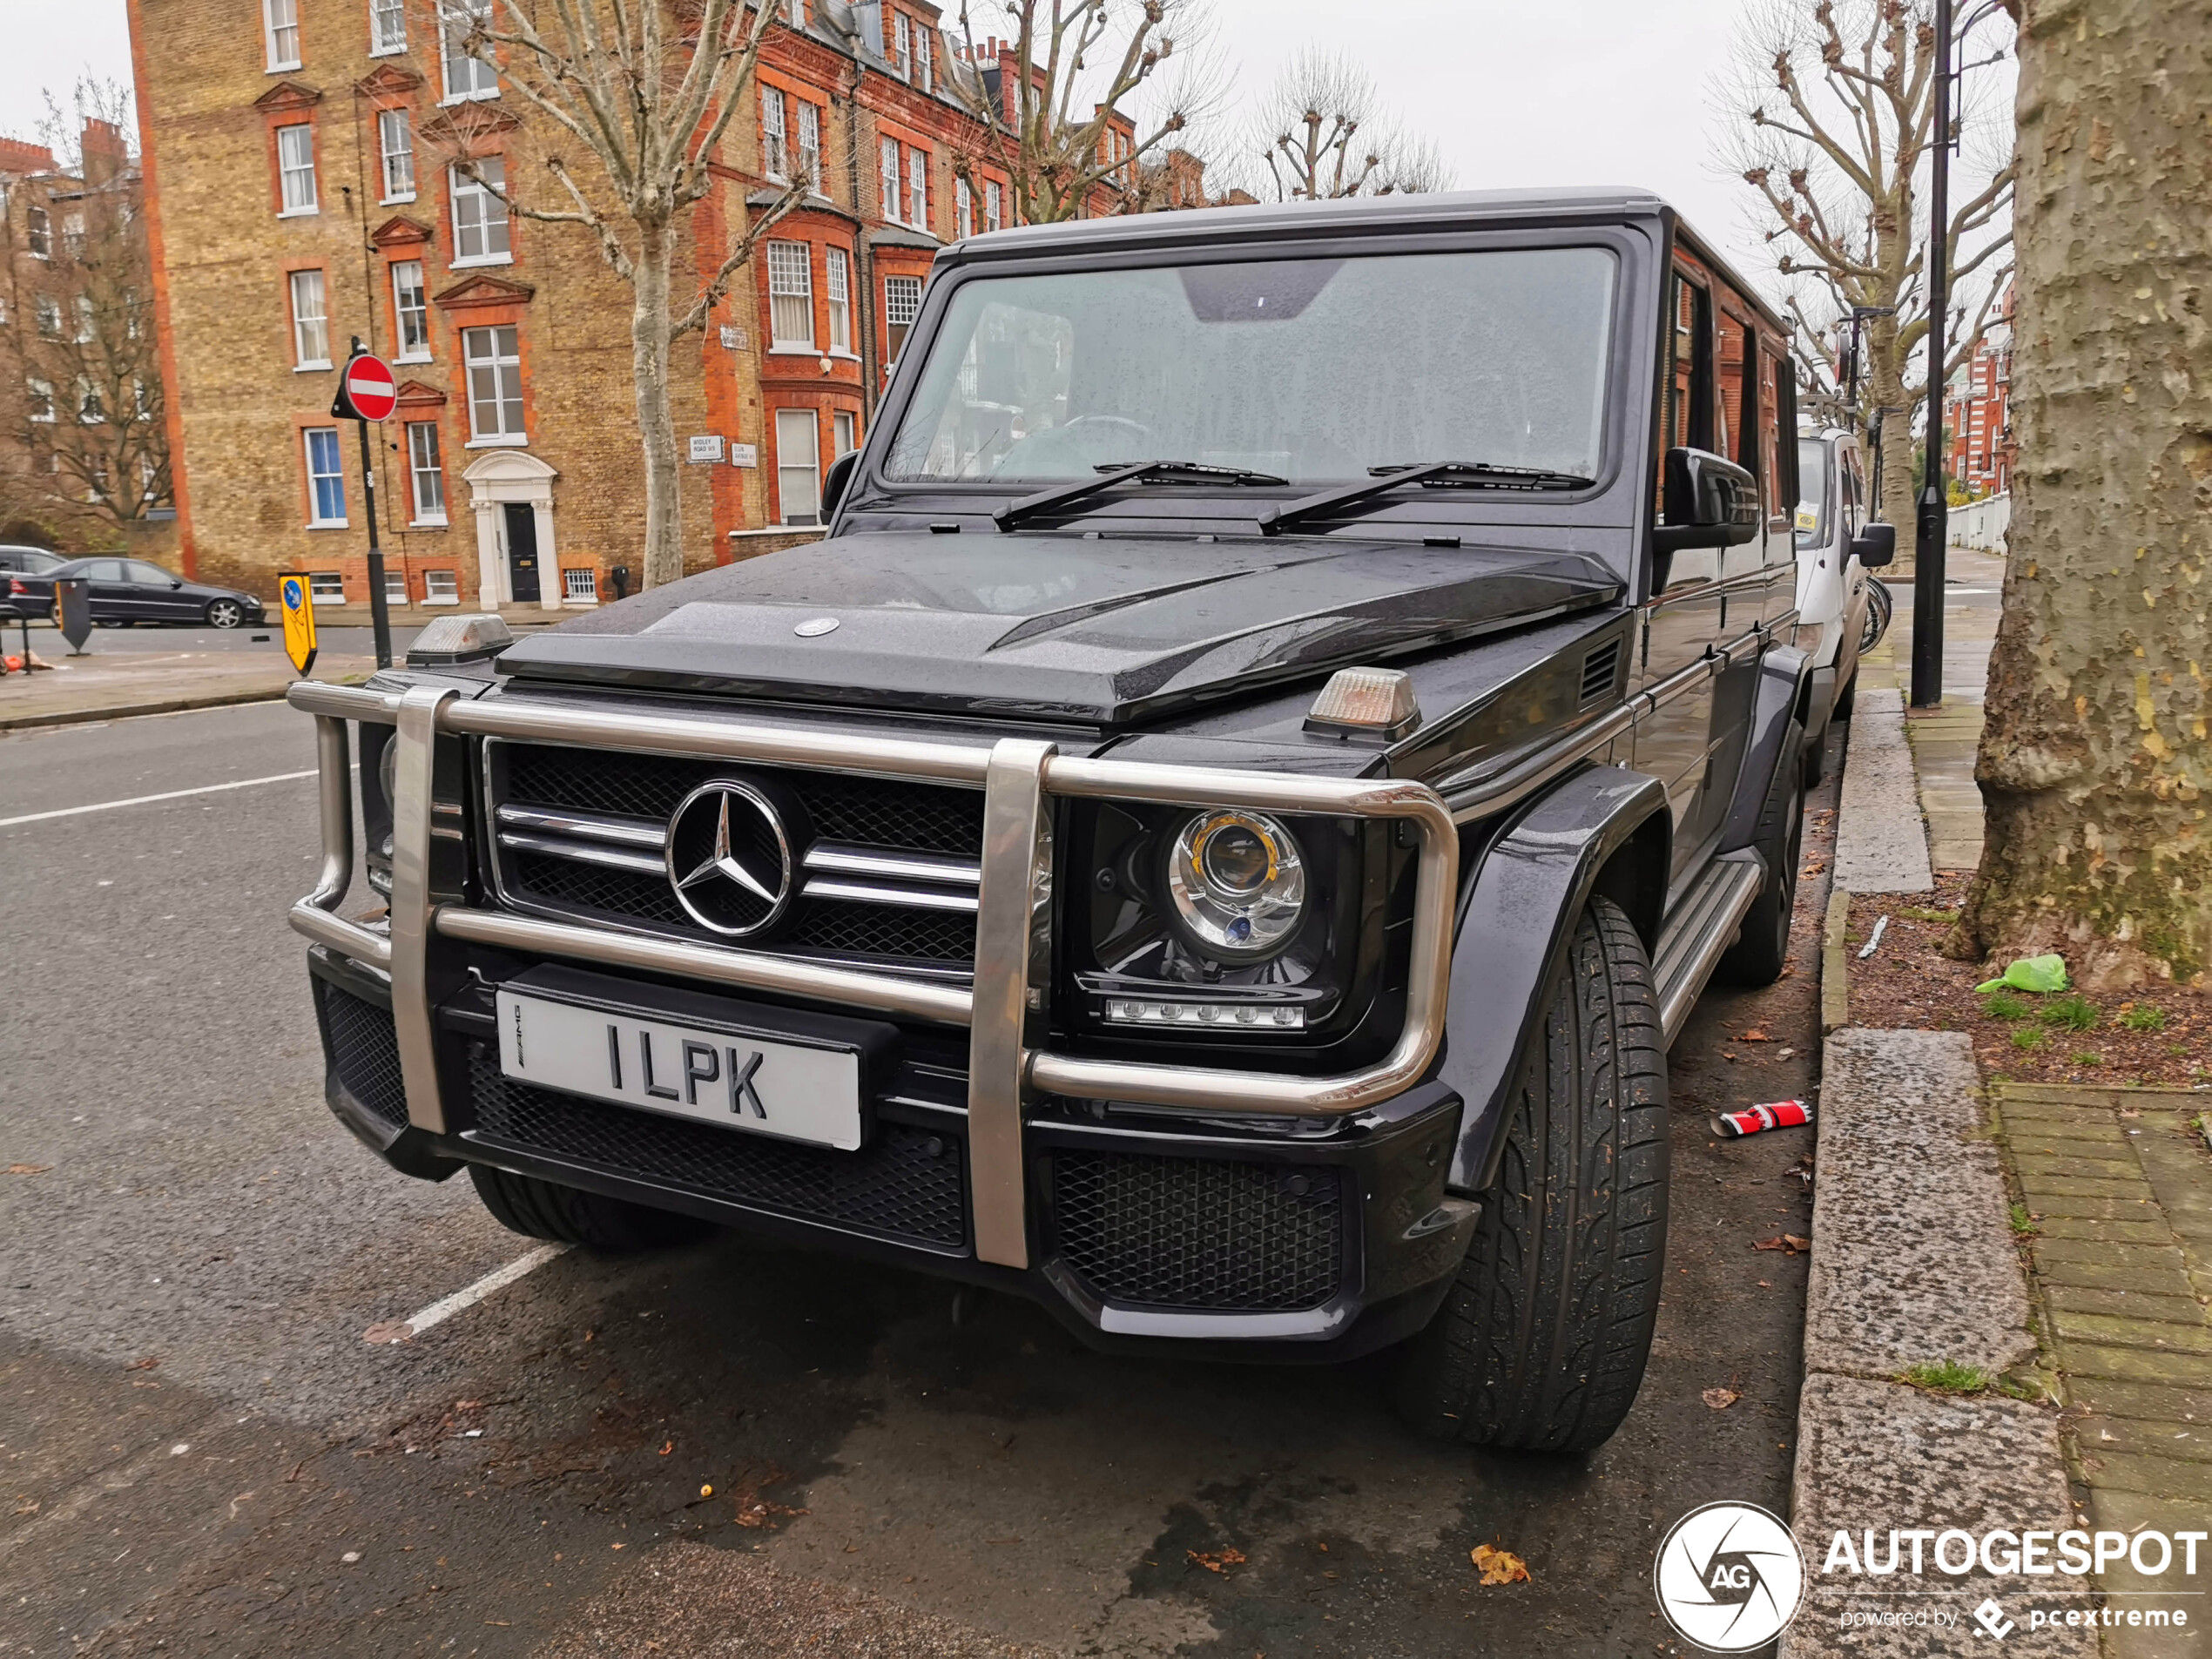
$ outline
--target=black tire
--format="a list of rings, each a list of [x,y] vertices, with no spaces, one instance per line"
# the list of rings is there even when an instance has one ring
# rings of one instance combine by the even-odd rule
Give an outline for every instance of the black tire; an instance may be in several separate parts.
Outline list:
[[[570,1244],[608,1253],[631,1253],[693,1242],[714,1231],[711,1223],[472,1163],[469,1170],[481,1200],[494,1217],[510,1231],[532,1238]]]
[[[1646,1366],[1663,1278],[1669,1170],[1666,1062],[1656,1002],[1643,945],[1622,909],[1601,897],[1586,908],[1550,983],[1541,1020],[1524,1056],[1498,1178],[1487,1192],[1471,1247],[1434,1320],[1403,1350],[1395,1390],[1398,1410],[1416,1429],[1436,1437],[1507,1449],[1575,1453],[1599,1446],[1616,1430],[1633,1404]]]
[[[1765,862],[1769,879],[1744,916],[1737,941],[1721,957],[1715,973],[1726,982],[1746,987],[1765,986],[1778,979],[1786,962],[1801,851],[1803,820],[1803,793],[1799,783],[1804,735],[1802,725],[1793,720],[1784,739],[1784,749],[1760,813],[1753,844]]]
[[[205,610],[205,621],[207,625],[219,629],[234,629],[241,626],[246,617],[243,607],[237,600],[219,597],[209,602]]]
[[[1831,718],[1832,723],[1845,723],[1851,719],[1855,702],[1858,671],[1856,666],[1851,677],[1836,699]]]

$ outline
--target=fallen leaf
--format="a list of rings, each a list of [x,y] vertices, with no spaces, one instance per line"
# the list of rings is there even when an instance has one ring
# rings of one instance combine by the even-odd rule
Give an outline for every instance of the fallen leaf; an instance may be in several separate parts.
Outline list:
[[[1795,1253],[1786,1241],[1786,1236],[1777,1236],[1770,1239],[1754,1242],[1753,1248],[1758,1251],[1776,1251]]]
[[[1471,1559],[1481,1574],[1480,1582],[1486,1586],[1529,1581],[1530,1575],[1523,1560],[1510,1552],[1487,1545],[1480,1545],[1471,1550]]]
[[[1723,1051],[1722,1057],[1726,1060],[1731,1062],[1737,1061],[1738,1057],[1737,1054],[1731,1051]]]
[[[46,1166],[19,1163],[11,1164],[7,1169],[7,1173],[12,1175],[33,1175],[49,1172],[52,1166]]]
[[[158,1367],[161,1362],[158,1357],[146,1356],[128,1364],[123,1368],[130,1372],[149,1371]]]
[[[1197,1565],[1217,1575],[1225,1575],[1228,1567],[1246,1563],[1247,1558],[1244,1554],[1233,1548],[1225,1548],[1218,1552],[1203,1553],[1196,1551],[1186,1551],[1189,1560]]]
[[[1783,1237],[1785,1243],[1793,1250],[1798,1251],[1810,1251],[1811,1241],[1808,1238],[1785,1233]]]
[[[1790,1047],[1784,1047],[1777,1051],[1777,1059],[1783,1061],[1787,1061],[1794,1057],[1797,1052],[1796,1049]]]
[[[1755,1028],[1743,1033],[1740,1040],[1750,1042],[1766,1042],[1773,1040],[1762,1028]]]
[[[413,1334],[413,1325],[406,1320],[387,1320],[373,1325],[363,1332],[363,1341],[372,1345],[386,1345],[401,1343],[409,1339]]]
[[[1771,1288],[1770,1281],[1760,1280],[1756,1282],[1759,1288]]]
[[[673,1451],[673,1442],[671,1439],[664,1442],[659,1454],[663,1456],[669,1456]]]
[[[1709,1407],[1716,1411],[1723,1410],[1736,1403],[1742,1397],[1736,1390],[1723,1387],[1714,1387],[1703,1391],[1701,1398]]]

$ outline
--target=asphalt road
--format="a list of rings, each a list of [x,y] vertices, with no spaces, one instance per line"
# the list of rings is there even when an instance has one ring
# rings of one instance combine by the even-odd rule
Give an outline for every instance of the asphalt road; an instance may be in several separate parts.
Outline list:
[[[312,780],[301,778],[0,826],[0,1653],[762,1654],[1616,1655],[1672,1650],[1648,1588],[1658,1537],[1690,1507],[1726,1497],[1788,1508],[1805,1260],[1752,1244],[1811,1228],[1803,1130],[1716,1143],[1705,1125],[1713,1109],[1805,1093],[1815,1073],[1817,922],[1825,877],[1803,883],[1795,970],[1766,992],[1710,994],[1674,1052],[1674,1220],[1657,1349],[1623,1432],[1581,1461],[1501,1456],[1415,1440],[1386,1411],[1380,1362],[1300,1371],[1128,1361],[1087,1352],[1036,1308],[988,1297],[955,1324],[947,1286],[738,1235],[644,1260],[563,1254],[400,1346],[369,1346],[362,1332],[447,1298],[532,1249],[489,1220],[465,1180],[430,1186],[388,1172],[327,1116],[300,945],[282,920],[314,866]],[[0,738],[0,819],[303,771],[313,763],[307,722],[260,705]],[[1468,1550],[1492,1541],[1526,1557],[1530,1583],[1482,1588]],[[1806,860],[1825,869],[1825,819],[1815,815]]]
[[[84,648],[90,655],[210,652],[265,654],[281,658],[284,651],[281,619],[273,613],[266,626],[219,629],[206,626],[141,624],[132,627],[94,627]],[[374,651],[374,631],[368,626],[318,626],[318,648],[330,656],[371,656]],[[29,631],[33,650],[51,657],[69,648],[50,624],[33,624]],[[401,656],[420,629],[395,624],[390,631],[395,653]]]

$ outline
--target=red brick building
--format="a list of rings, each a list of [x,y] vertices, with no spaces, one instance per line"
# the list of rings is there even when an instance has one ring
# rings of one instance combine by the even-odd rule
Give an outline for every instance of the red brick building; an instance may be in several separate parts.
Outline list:
[[[2009,489],[2016,454],[2010,417],[2013,293],[2009,285],[2002,302],[2002,322],[1953,376],[1946,394],[1946,427],[1949,438],[1947,474],[1964,484],[1973,499],[2005,493]]]
[[[368,601],[356,432],[328,416],[336,369],[354,336],[395,363],[401,397],[373,456],[392,597],[416,604],[597,604],[619,565],[636,567],[644,509],[629,349],[630,297],[583,232],[522,219],[450,165],[464,151],[513,182],[542,176],[541,120],[428,0],[130,0],[160,321],[176,365],[169,405],[185,566],[269,594],[278,570],[309,571],[324,603]],[[738,234],[803,179],[807,193],[758,246],[752,264],[700,334],[678,341],[673,392],[684,469],[685,563],[694,570],[811,535],[824,468],[861,440],[941,243],[1011,222],[1008,181],[987,165],[952,77],[976,73],[954,54],[927,0],[781,0],[745,112],[723,142],[714,190],[692,210],[690,265],[702,285]],[[1160,205],[1204,199],[1197,164],[1180,156],[1161,168]],[[1125,152],[1134,135],[1120,122],[1106,141]]]

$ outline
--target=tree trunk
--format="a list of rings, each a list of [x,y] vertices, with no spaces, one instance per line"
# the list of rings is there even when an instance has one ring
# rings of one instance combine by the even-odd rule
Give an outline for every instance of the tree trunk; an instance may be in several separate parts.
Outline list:
[[[1899,527],[1900,539],[1910,546],[1910,531],[1916,517],[1915,497],[1919,481],[1913,467],[1912,410],[1897,361],[1894,326],[1883,330],[1884,337],[1869,354],[1869,374],[1862,408],[1868,411],[1871,428],[1873,409],[1888,411],[1881,417],[1882,466],[1879,491],[1875,504],[1879,519]]]
[[[1953,947],[1999,956],[2056,948],[2085,987],[2111,990],[2163,979],[2204,987],[2212,957],[2212,625],[2207,555],[2212,555],[2212,169],[2206,165],[2204,111],[2212,108],[2212,11],[2144,0],[2029,0],[2020,40],[2015,429],[2020,442],[2006,577],[1977,772],[1987,815],[1987,846]]]
[[[682,503],[670,385],[671,273],[673,239],[666,226],[641,226],[640,245],[634,262],[632,340],[636,406],[644,455],[646,490],[643,586],[650,588],[677,581],[683,576]]]

